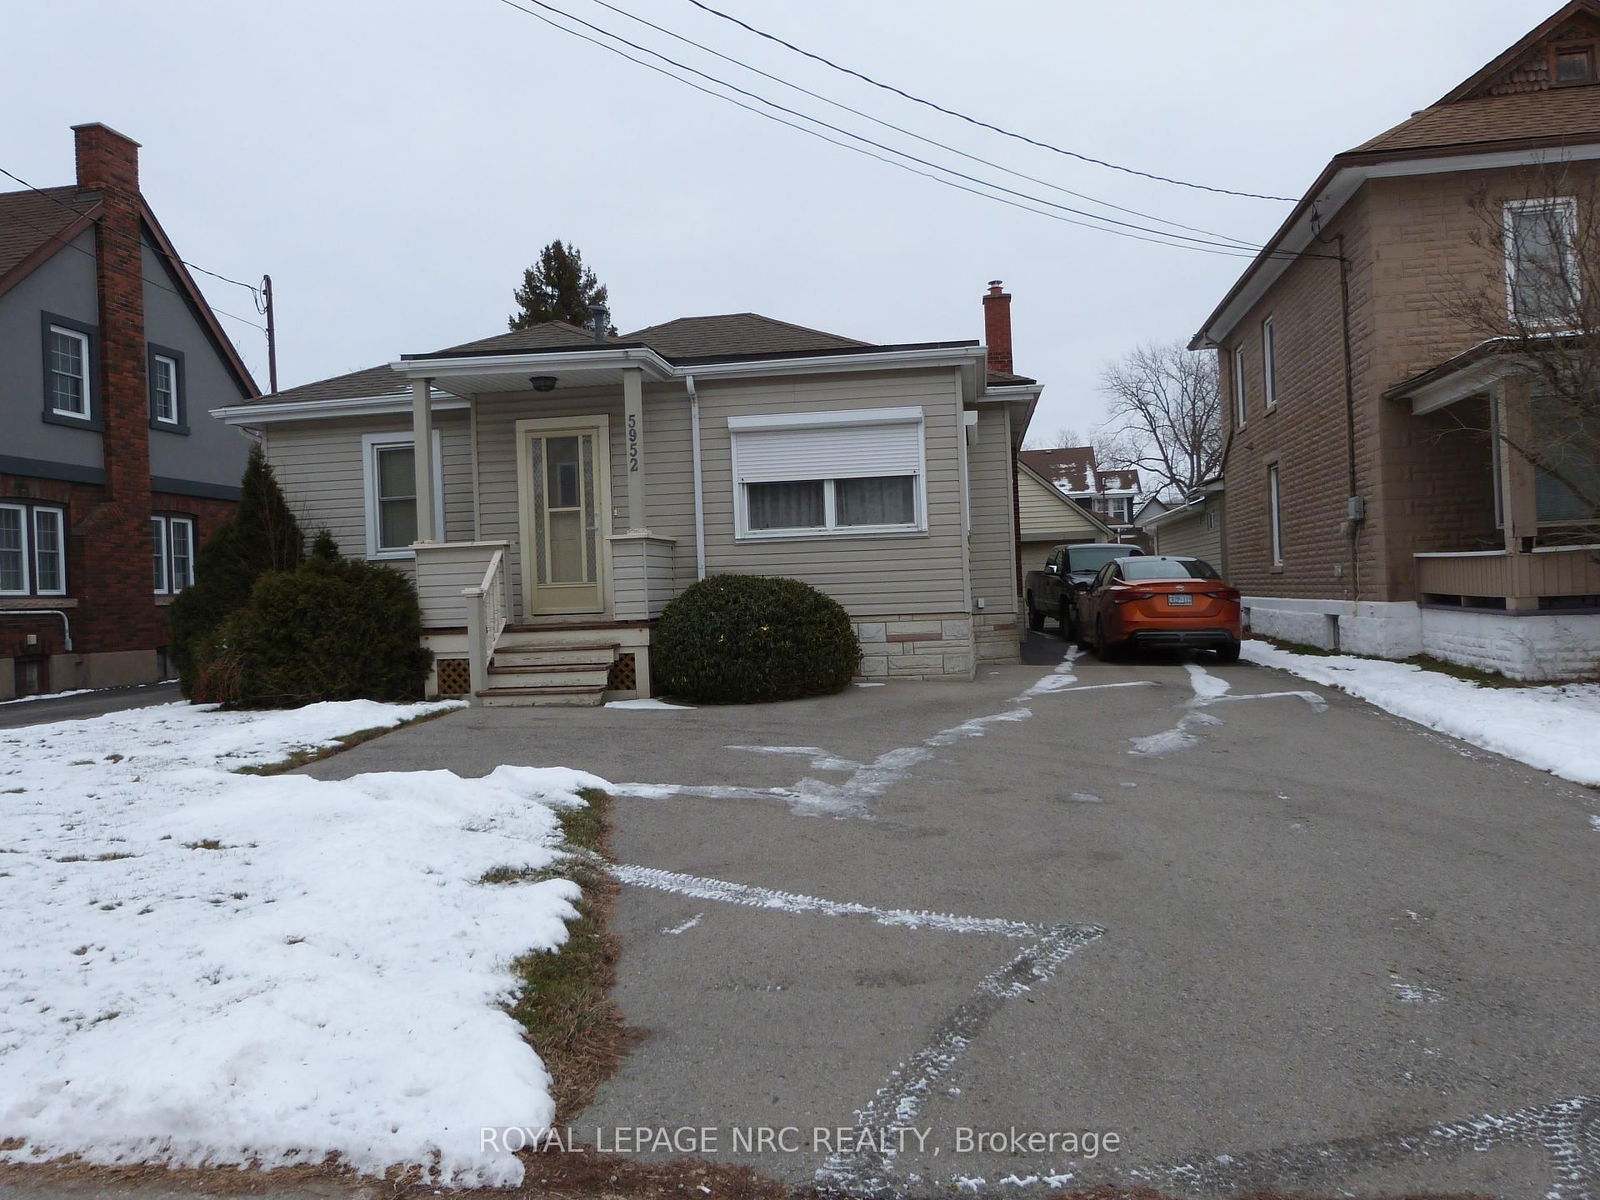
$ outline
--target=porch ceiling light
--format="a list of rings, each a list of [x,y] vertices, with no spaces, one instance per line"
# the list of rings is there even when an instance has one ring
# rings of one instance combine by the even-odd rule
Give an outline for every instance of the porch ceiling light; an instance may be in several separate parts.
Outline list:
[[[549,392],[554,390],[558,383],[557,376],[545,375],[530,376],[530,384],[536,392]]]

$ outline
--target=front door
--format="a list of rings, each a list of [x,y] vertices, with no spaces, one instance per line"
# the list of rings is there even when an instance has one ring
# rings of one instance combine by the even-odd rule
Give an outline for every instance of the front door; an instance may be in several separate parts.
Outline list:
[[[606,541],[603,518],[608,509],[609,447],[605,417],[583,419],[518,421],[523,528],[522,563],[524,606],[527,615],[603,613],[605,606]]]

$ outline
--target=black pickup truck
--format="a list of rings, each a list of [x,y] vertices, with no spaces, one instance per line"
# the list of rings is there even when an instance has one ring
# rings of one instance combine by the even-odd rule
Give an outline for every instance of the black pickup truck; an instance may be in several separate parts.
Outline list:
[[[1025,579],[1026,610],[1030,629],[1037,631],[1043,629],[1047,617],[1057,619],[1064,637],[1071,641],[1075,635],[1076,609],[1076,592],[1086,589],[1104,564],[1111,559],[1143,555],[1144,551],[1133,545],[1087,543],[1054,547],[1044,568],[1028,572]]]

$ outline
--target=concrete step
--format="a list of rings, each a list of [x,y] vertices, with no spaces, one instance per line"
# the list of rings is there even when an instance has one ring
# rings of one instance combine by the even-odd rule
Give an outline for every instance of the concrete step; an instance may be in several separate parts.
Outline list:
[[[496,686],[475,693],[485,707],[544,707],[599,706],[603,703],[604,685],[596,686]]]
[[[605,686],[609,677],[612,662],[502,665],[497,661],[488,668],[492,687]]]

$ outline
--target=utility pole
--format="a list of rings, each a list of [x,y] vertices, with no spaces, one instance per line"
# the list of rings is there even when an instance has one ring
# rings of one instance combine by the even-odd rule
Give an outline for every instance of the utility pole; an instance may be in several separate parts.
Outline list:
[[[276,393],[278,389],[276,353],[276,345],[272,281],[270,275],[264,275],[262,288],[264,300],[264,313],[266,321],[266,335],[268,354],[269,380],[269,393]]]

